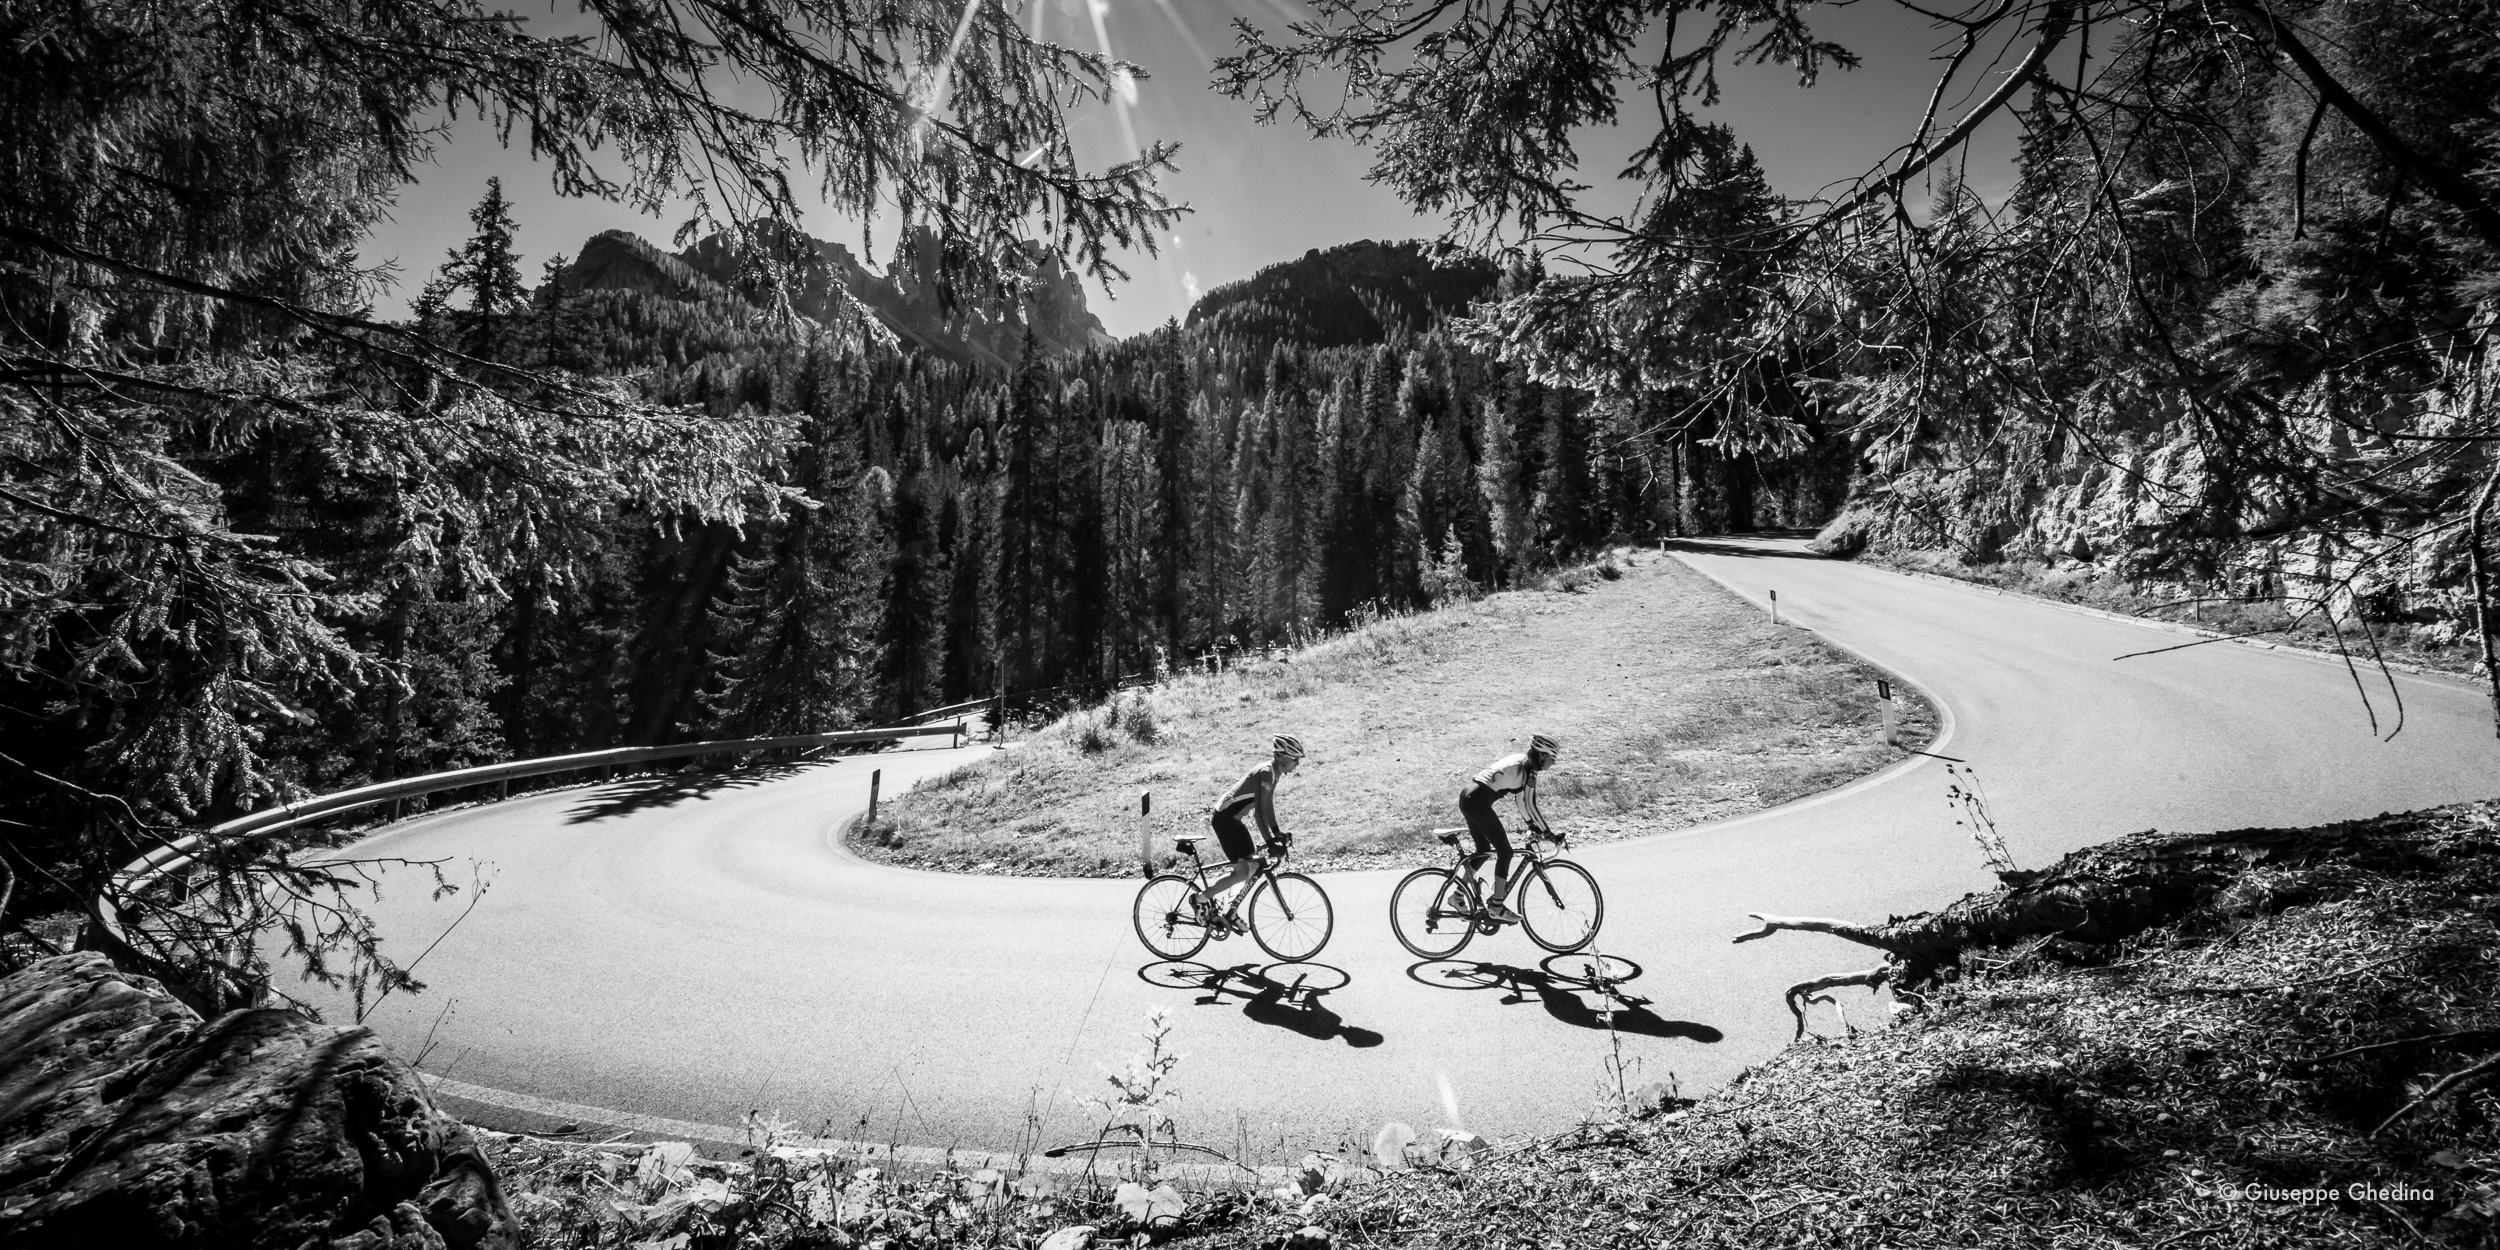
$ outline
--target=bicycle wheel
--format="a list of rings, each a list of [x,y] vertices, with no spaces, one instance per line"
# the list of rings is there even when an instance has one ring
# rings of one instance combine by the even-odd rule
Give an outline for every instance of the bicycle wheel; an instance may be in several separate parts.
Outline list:
[[[1473,937],[1478,906],[1475,892],[1468,879],[1447,869],[1429,868],[1412,872],[1395,887],[1390,904],[1392,928],[1400,943],[1421,959],[1432,960],[1451,958],[1464,948]]]
[[[1538,865],[1518,887],[1518,910],[1524,931],[1540,946],[1556,953],[1576,952],[1589,944],[1595,937],[1604,917],[1604,901],[1593,876],[1574,862],[1550,859]]]
[[[1323,889],[1309,876],[1290,872],[1268,876],[1248,903],[1248,922],[1254,939],[1263,950],[1279,960],[1294,962],[1312,958],[1325,946],[1333,932],[1333,907]]]
[[[1199,951],[1208,941],[1209,933],[1192,901],[1198,890],[1189,878],[1169,873],[1152,876],[1138,892],[1133,909],[1133,922],[1139,938],[1150,951],[1167,960],[1185,959]]]

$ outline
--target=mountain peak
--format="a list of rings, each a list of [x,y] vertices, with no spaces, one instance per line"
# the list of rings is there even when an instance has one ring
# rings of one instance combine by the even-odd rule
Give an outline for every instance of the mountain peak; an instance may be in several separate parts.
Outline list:
[[[872,273],[842,244],[791,231],[780,247],[791,266],[787,279],[793,312],[828,324],[851,314],[850,302],[864,307],[901,340],[961,362],[1011,366],[1020,356],[1028,327],[1041,350],[1054,355],[1076,354],[1114,342],[1087,304],[1082,284],[1052,256],[1033,248],[1022,293],[1012,300],[947,295],[940,273],[939,241],[933,231],[914,231],[887,274]],[[736,292],[754,300],[757,286],[727,234],[715,234],[672,256],[627,231],[608,231],[589,240],[564,278],[567,289],[624,289],[671,299],[698,300]]]
[[[1434,245],[1419,241],[1387,242],[1364,240],[1306,252],[1302,258],[1266,266],[1250,278],[1208,290],[1191,308],[1185,324],[1257,342],[1295,341],[1318,347],[1377,344],[1401,332],[1421,331],[1491,293],[1501,273],[1491,262],[1462,253],[1443,260]]]

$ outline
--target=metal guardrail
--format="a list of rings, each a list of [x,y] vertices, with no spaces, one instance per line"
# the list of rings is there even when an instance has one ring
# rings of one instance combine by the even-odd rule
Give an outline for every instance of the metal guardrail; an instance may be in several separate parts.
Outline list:
[[[996,704],[998,700],[993,696],[968,700],[935,708],[924,709],[907,714],[896,724],[909,725],[985,710]]]
[[[114,955],[148,958],[129,944],[119,913],[155,884],[192,866],[213,845],[270,837],[303,824],[377,804],[453,790],[574,771],[635,765],[713,754],[808,748],[943,734],[961,738],[968,730],[960,719],[951,725],[898,727],[767,738],[712,741],[653,747],[621,748],[484,765],[373,784],[268,808],[172,841],[124,865],[89,902],[90,918]]]

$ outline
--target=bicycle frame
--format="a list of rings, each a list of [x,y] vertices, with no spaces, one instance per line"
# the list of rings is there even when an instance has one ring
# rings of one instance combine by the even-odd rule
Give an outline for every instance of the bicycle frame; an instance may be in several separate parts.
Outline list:
[[[1490,935],[1514,921],[1538,945],[1559,954],[1580,950],[1592,942],[1603,919],[1603,895],[1591,873],[1560,854],[1568,846],[1557,838],[1531,839],[1522,853],[1527,861],[1512,884],[1517,887],[1516,912],[1497,921],[1491,909],[1491,900],[1475,878],[1481,862],[1475,849],[1459,849],[1460,828],[1433,831],[1454,851],[1449,865],[1418,868],[1406,875],[1391,892],[1391,925],[1398,940],[1412,953],[1427,960],[1452,957],[1479,933]],[[1582,914],[1582,900],[1586,900],[1585,927],[1552,932],[1547,920]],[[1539,918],[1540,904],[1551,904],[1553,917]],[[1468,899],[1465,907],[1453,904],[1453,891]],[[1419,894],[1416,890],[1430,881],[1440,883]],[[1541,842],[1555,843],[1551,854]]]
[[[1558,858],[1563,844],[1561,839],[1549,839],[1530,834],[1526,850],[1514,848],[1514,855],[1527,861],[1509,884],[1514,892],[1524,888],[1528,878],[1550,860]],[[1454,857],[1450,870],[1454,876],[1463,876],[1469,881],[1472,894],[1476,895],[1477,907],[1465,917],[1480,924],[1489,919],[1486,893],[1477,883],[1475,862],[1480,853],[1466,847],[1463,842],[1453,842]],[[1495,852],[1487,851],[1480,854],[1487,860],[1494,858]],[[1548,842],[1556,849],[1550,852],[1543,848]],[[1459,913],[1448,913],[1454,917]]]
[[[1241,909],[1263,884],[1272,883],[1289,852],[1289,847],[1278,850],[1274,859],[1270,860],[1263,850],[1254,852],[1251,858],[1259,865],[1246,880],[1231,904],[1223,912],[1227,918],[1237,918]],[[1202,897],[1209,894],[1208,883],[1216,869],[1209,867],[1199,853],[1193,839],[1186,852],[1193,860],[1193,883]]]

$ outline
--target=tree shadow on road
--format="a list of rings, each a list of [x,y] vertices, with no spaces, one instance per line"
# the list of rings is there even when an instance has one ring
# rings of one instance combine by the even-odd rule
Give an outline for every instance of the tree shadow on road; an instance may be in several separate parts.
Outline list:
[[[585,824],[675,806],[686,801],[707,799],[714,793],[757,786],[796,774],[809,765],[797,762],[779,762],[729,770],[689,770],[671,774],[638,776],[606,784],[583,795],[583,801],[568,811],[565,824]]]
[[[1151,985],[1204,991],[1194,1002],[1212,1006],[1240,1000],[1244,1016],[1258,1023],[1290,1031],[1319,1041],[1342,1040],[1350,1047],[1361,1049],[1379,1046],[1385,1039],[1380,1032],[1348,1024],[1322,1001],[1326,994],[1349,983],[1350,975],[1334,966],[1314,963],[1247,964],[1222,969],[1191,961],[1162,961],[1141,967],[1139,977]]]
[[[1687,537],[1663,540],[1666,551],[1687,551],[1697,554],[1746,559],[1779,560],[1812,560],[1829,558],[1818,553],[1770,548],[1741,540],[1770,538],[1809,539],[1815,537],[1815,531],[1764,530],[1747,535],[1731,536],[1734,541]]]
[[[1557,1021],[1581,1028],[1713,1044],[1723,1039],[1722,1031],[1702,1023],[1665,1019],[1650,1009],[1651,999],[1627,993],[1625,986],[1643,974],[1639,965],[1615,956],[1555,955],[1533,970],[1484,961],[1426,960],[1409,967],[1408,976],[1420,984],[1439,989],[1506,991],[1495,1000],[1508,1006],[1535,1000]]]

